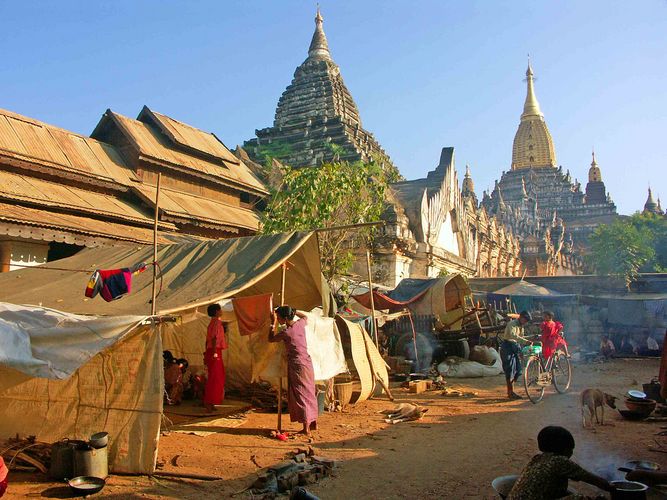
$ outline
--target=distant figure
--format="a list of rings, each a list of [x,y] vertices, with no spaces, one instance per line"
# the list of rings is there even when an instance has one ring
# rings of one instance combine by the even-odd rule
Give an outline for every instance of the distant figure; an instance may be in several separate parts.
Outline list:
[[[222,351],[228,348],[223,324],[221,319],[222,313],[222,308],[218,303],[209,305],[207,311],[208,315],[211,319],[207,329],[206,348],[204,355],[204,361],[207,367],[208,373],[203,402],[207,412],[211,413],[215,411],[214,405],[221,404],[224,399],[225,385],[225,370],[222,355]]]
[[[311,430],[317,430],[318,407],[313,365],[307,350],[306,331],[307,318],[305,314],[295,310],[288,306],[281,306],[275,309],[274,320],[269,332],[269,342],[276,342],[283,341],[286,347],[288,362],[288,405],[291,421],[303,424],[302,434],[309,435]],[[278,324],[287,326],[284,330],[277,333]]]
[[[542,453],[536,455],[532,458],[524,469],[514,485],[508,496],[508,500],[530,500],[539,499],[548,500],[562,498],[568,496],[568,480],[582,481],[595,486],[605,491],[611,491],[612,487],[608,481],[587,471],[574,462],[570,460],[575,447],[575,442],[571,433],[563,427],[555,426],[547,426],[540,431],[537,438],[539,449]]]
[[[657,341],[647,333],[643,337],[643,342],[640,346],[638,350],[638,354],[642,356],[658,356],[661,354],[659,345]]]
[[[515,399],[522,399],[522,397],[514,392],[513,385],[516,381],[521,373],[522,369],[520,356],[521,350],[520,342],[529,342],[524,336],[524,325],[533,319],[528,311],[522,311],[517,319],[510,320],[507,324],[504,332],[498,335],[501,360],[503,369],[505,374],[507,389],[507,397],[512,400]]]
[[[552,356],[555,351],[560,348],[567,354],[568,354],[566,342],[562,336],[563,324],[554,320],[554,314],[546,310],[543,314],[544,320],[540,326],[542,333],[541,339],[543,356],[547,359]]]
[[[635,342],[630,338],[626,336],[623,336],[620,345],[619,349],[619,353],[623,355],[633,355],[637,354],[637,346]]]
[[[600,354],[606,359],[613,357],[616,352],[616,348],[611,340],[606,334],[601,337],[600,350]]]

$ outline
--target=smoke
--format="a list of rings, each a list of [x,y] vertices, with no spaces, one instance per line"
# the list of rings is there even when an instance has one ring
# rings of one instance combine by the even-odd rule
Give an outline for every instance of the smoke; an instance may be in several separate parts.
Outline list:
[[[597,444],[593,442],[588,438],[578,438],[574,452],[573,460],[585,469],[609,481],[620,480],[624,479],[625,474],[617,469],[622,466],[628,461],[628,457],[624,458],[601,449]]]

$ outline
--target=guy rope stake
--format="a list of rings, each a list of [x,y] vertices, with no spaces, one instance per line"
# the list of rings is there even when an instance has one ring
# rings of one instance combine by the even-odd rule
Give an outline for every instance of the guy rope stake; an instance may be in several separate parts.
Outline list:
[[[156,307],[156,290],[157,272],[158,230],[159,206],[159,201],[161,178],[161,173],[158,173],[156,190],[155,205],[154,220],[153,243],[153,272],[152,289],[151,312],[151,316],[155,316],[157,310]]]

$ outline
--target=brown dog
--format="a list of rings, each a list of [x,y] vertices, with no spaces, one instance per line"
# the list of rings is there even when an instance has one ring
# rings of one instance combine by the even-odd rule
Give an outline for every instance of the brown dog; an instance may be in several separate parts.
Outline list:
[[[581,403],[582,423],[584,428],[586,428],[585,408],[588,408],[590,422],[592,427],[593,423],[592,419],[594,415],[597,424],[604,425],[604,405],[607,404],[610,408],[615,409],[615,401],[617,398],[606,393],[598,389],[585,389],[581,395]],[[601,408],[601,413],[600,418],[598,418],[598,407]]]

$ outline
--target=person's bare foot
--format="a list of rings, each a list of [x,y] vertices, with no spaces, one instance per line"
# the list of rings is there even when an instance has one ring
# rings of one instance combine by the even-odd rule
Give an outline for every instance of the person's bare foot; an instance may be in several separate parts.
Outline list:
[[[317,421],[314,421],[310,423],[310,430],[313,431],[317,430],[318,428]]]
[[[215,413],[215,406],[211,404],[205,404],[205,411],[208,413]]]
[[[306,436],[310,436],[310,430],[305,422],[302,430],[298,432],[298,434]]]

